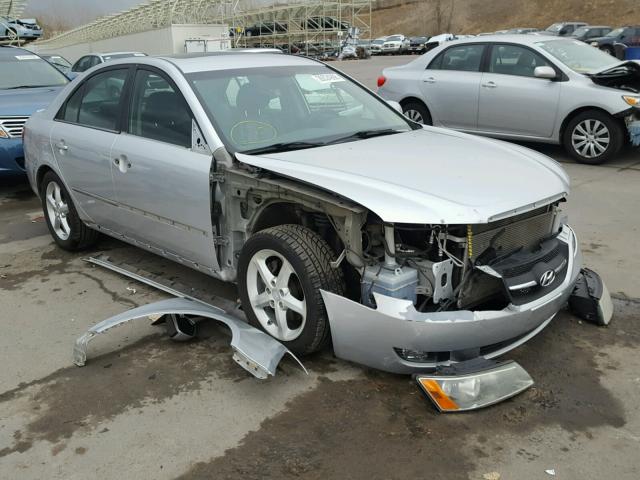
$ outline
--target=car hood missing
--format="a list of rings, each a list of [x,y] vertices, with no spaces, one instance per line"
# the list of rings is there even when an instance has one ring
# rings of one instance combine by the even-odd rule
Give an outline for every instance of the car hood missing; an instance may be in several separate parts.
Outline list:
[[[561,166],[549,158],[525,148],[502,142],[431,127],[418,130],[364,140],[301,150],[263,155],[235,154],[241,162],[319,187],[361,204],[379,216],[383,221],[400,223],[447,224],[485,223],[533,209],[565,197],[569,191],[569,179]]]

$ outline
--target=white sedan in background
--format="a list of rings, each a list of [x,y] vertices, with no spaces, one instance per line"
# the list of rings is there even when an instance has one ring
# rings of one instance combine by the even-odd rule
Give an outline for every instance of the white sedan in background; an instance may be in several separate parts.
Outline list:
[[[406,65],[386,69],[378,80],[379,94],[385,99],[399,102],[408,117],[416,122],[499,138],[560,144],[579,162],[591,164],[603,163],[614,157],[624,145],[628,137],[627,126],[640,117],[640,63],[622,62],[580,41],[547,36],[499,35],[448,42]]]

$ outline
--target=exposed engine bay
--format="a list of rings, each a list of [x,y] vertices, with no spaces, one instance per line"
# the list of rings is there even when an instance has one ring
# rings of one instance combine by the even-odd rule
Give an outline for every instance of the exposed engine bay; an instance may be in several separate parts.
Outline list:
[[[554,237],[559,230],[557,203],[502,220],[480,225],[427,225],[385,224],[370,218],[363,230],[363,256],[366,263],[361,274],[361,303],[375,308],[374,293],[411,301],[420,312],[468,309],[501,309],[511,303],[517,305],[531,301],[555,286],[567,268],[567,251]]]
[[[640,93],[640,63],[629,61],[598,73],[589,75],[593,82],[599,85],[629,91],[635,93]]]

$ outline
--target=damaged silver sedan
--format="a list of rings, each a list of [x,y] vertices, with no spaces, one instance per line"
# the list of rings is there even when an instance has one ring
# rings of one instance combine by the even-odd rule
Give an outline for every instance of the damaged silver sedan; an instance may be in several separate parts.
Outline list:
[[[136,58],[117,61],[87,71],[44,111],[31,117],[25,131],[26,166],[32,187],[41,197],[47,224],[56,244],[67,250],[85,249],[105,233],[226,281],[235,282],[248,320],[296,354],[308,354],[332,343],[337,356],[391,372],[416,373],[480,357],[493,358],[508,352],[543,330],[569,298],[581,268],[580,244],[559,208],[569,193],[569,179],[558,163],[522,147],[422,125],[405,118],[397,109],[337,70],[308,58],[244,52],[194,57]]]

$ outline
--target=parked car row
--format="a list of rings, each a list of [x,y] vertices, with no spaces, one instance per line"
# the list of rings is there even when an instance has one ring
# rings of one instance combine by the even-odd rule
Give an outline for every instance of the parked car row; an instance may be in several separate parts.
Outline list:
[[[379,93],[383,98],[400,103],[406,116],[419,123],[441,126],[471,133],[506,139],[562,144],[577,161],[590,164],[599,164],[612,159],[629,140],[628,126],[640,119],[640,64],[633,62],[621,62],[585,43],[556,36],[510,35],[495,35],[447,42],[407,65],[385,69],[378,81]]]

